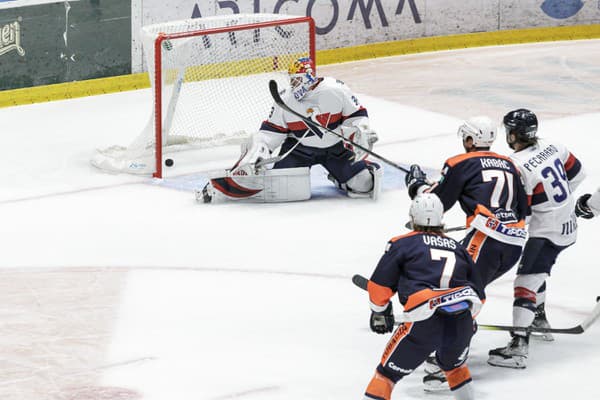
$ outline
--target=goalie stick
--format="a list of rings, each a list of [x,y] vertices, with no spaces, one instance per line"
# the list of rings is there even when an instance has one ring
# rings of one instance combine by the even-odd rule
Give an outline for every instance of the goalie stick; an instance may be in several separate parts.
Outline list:
[[[289,107],[282,99],[279,93],[277,82],[273,80],[269,80],[269,88],[271,95],[278,106],[300,118],[309,126],[311,130],[315,130],[321,132],[324,130],[338,137],[357,148],[372,156],[377,158],[393,167],[394,167],[408,174],[409,170],[366,148],[345,137],[341,134],[330,129],[320,124]]]
[[[569,334],[580,334],[587,330],[600,316],[600,295],[596,299],[596,304],[594,308],[584,321],[574,327],[566,328],[560,328],[528,327],[522,327],[502,325],[478,324],[478,327],[485,330],[500,331],[514,331],[530,333],[546,333]],[[352,278],[352,282],[358,287],[364,290],[367,290],[369,280],[363,276],[356,273]],[[397,322],[394,324],[398,325],[402,322]]]

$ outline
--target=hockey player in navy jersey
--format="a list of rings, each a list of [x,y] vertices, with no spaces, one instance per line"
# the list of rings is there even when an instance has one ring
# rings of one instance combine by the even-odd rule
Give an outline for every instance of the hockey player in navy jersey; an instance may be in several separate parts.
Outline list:
[[[431,186],[427,181],[425,174],[418,165],[411,166],[410,171],[406,176],[406,183],[410,197],[423,192],[435,193],[441,199],[445,212],[458,202],[466,215],[467,234],[461,242],[467,249],[483,278],[483,284],[487,285],[505,273],[517,263],[526,240],[525,219],[528,208],[526,195],[520,175],[516,167],[508,157],[492,152],[490,148],[497,136],[496,129],[490,118],[483,116],[469,118],[461,124],[458,130],[465,152],[450,158],[444,164],[439,181]],[[436,390],[444,388],[444,378],[430,357],[425,369],[428,375],[424,378],[425,390]]]
[[[350,197],[369,197],[375,199],[379,194],[382,171],[378,165],[365,160],[366,156],[361,150],[346,146],[341,138],[328,132],[310,128],[297,116],[274,104],[268,117],[262,124],[259,130],[242,150],[242,155],[231,171],[230,176],[211,180],[200,195],[206,203],[223,199],[255,199],[270,202],[304,200],[310,197],[309,167],[320,163],[329,173],[329,179]],[[290,87],[284,90],[281,97],[287,105],[327,128],[335,131],[370,150],[378,138],[370,126],[367,110],[343,82],[329,77],[316,77],[314,62],[306,57],[294,61],[289,69]],[[262,162],[273,158],[273,152],[280,147],[277,160],[269,170]],[[289,176],[293,176],[295,180],[292,185]]]
[[[473,334],[473,319],[480,309],[484,295],[482,284],[470,255],[456,240],[444,236],[442,218],[445,207],[435,194],[425,193],[414,197],[409,213],[414,231],[390,240],[368,283],[368,289],[371,311],[370,326],[373,331],[380,334],[394,331],[394,316],[391,298],[397,293],[404,310],[404,322],[397,328],[387,346],[364,395],[364,400],[390,400],[394,385],[401,379],[415,370],[432,351],[436,351],[438,364],[444,372],[455,398],[461,400],[473,400],[470,372],[466,364],[471,338]]]
[[[595,193],[588,193],[583,195],[579,197],[576,203],[575,212],[577,216],[586,219],[590,219],[596,216],[600,215],[600,188]]]
[[[531,215],[528,219],[528,229],[529,237],[525,246],[514,283],[513,325],[521,327],[535,326],[548,327],[544,306],[546,294],[546,280],[549,276],[558,255],[565,249],[575,243],[577,235],[576,206],[572,193],[583,179],[584,174],[581,162],[559,142],[542,139],[537,136],[538,126],[537,116],[528,109],[517,109],[506,114],[503,120],[507,142],[514,151],[511,157],[521,172],[531,207]],[[488,363],[495,366],[518,368],[525,368],[528,354],[529,334],[515,331],[509,345],[489,351]],[[551,334],[544,334],[542,338],[553,340]]]

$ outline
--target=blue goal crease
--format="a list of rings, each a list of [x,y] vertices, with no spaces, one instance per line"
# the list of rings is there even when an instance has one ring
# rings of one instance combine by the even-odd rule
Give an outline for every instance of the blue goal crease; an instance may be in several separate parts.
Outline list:
[[[176,177],[166,177],[159,182],[158,185],[172,189],[192,192],[197,189],[204,187],[208,181],[207,173],[190,174]],[[311,167],[311,190],[314,198],[325,197],[334,197],[342,194],[327,177],[327,171],[319,165]],[[404,180],[405,178],[405,173],[393,167],[381,164],[384,171],[382,191],[403,190],[406,188]],[[431,168],[423,167],[423,170],[431,177],[437,176],[439,171]],[[398,164],[408,169],[410,165]]]

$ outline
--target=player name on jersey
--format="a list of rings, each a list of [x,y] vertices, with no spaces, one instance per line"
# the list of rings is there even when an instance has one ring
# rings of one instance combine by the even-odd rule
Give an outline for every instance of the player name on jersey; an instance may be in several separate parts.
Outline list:
[[[456,242],[452,239],[435,235],[423,235],[422,238],[424,243],[428,246],[438,247],[442,247],[452,249],[456,249]]]
[[[545,160],[558,153],[558,148],[551,144],[537,154],[529,159],[523,165],[528,171],[532,171],[532,168],[536,168],[542,165]]]
[[[496,158],[489,158],[483,157],[479,159],[483,168],[485,169],[492,168],[499,168],[507,170],[511,170],[510,164],[507,160]]]

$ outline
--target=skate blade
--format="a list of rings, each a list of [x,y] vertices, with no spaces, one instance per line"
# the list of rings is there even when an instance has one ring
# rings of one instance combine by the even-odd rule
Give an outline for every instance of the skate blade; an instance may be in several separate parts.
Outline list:
[[[439,382],[429,381],[431,382],[424,383],[424,391],[432,393],[438,392],[449,391],[450,389],[448,384],[446,381],[442,382],[437,381]]]
[[[438,374],[427,374],[423,379],[424,390],[427,392],[438,392],[445,391],[450,389],[446,379],[444,376],[435,376]]]
[[[551,342],[555,340],[552,334],[550,333],[534,333],[532,332],[530,336],[532,338],[537,340]]]
[[[498,356],[490,356],[488,360],[488,364],[494,366],[506,368],[521,369],[526,368],[526,357],[522,356],[514,356],[509,358],[505,358]]]

